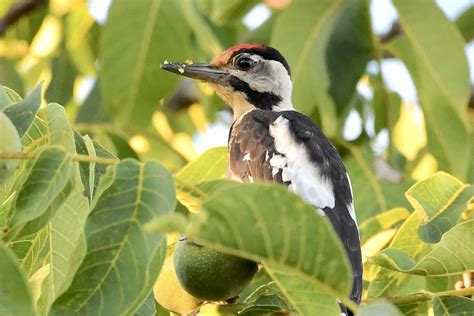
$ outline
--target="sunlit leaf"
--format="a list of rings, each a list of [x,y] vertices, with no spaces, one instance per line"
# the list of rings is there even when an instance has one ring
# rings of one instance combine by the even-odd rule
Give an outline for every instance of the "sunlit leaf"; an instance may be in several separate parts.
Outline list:
[[[10,223],[10,228],[15,228],[42,215],[57,196],[65,187],[69,177],[71,166],[71,156],[56,146],[43,150],[36,160],[26,181],[21,187],[14,204],[15,211],[12,215]]]
[[[359,227],[361,234],[361,243],[363,244],[369,238],[379,232],[383,230],[387,229],[391,227],[395,224],[401,221],[406,219],[410,214],[405,208],[395,208],[376,215],[370,218],[363,222]]]
[[[103,176],[85,229],[88,247],[86,256],[74,278],[70,288],[53,304],[51,315],[78,314],[93,314],[128,315],[138,310],[150,293],[166,253],[166,237],[160,233],[145,233],[142,228],[144,224],[154,217],[172,212],[175,207],[175,193],[171,175],[160,165],[154,162],[139,163],[132,160],[125,160],[116,165],[109,167],[108,172]]]
[[[53,303],[70,285],[74,276],[86,253],[86,245],[84,235],[84,228],[86,220],[90,210],[87,199],[80,190],[75,189],[58,209],[55,216],[45,229],[47,230],[49,237],[44,246],[47,251],[43,259],[45,264],[49,264],[49,273],[42,286],[42,291],[38,305],[40,309],[46,313],[50,308]],[[30,258],[33,262],[38,261],[33,250]],[[25,260],[23,264],[28,264]]]
[[[227,170],[228,156],[226,147],[217,147],[208,150],[195,160],[189,163],[176,174],[176,178],[183,183],[192,184],[197,184],[206,181],[216,180],[224,178]]]
[[[17,259],[13,253],[5,244],[1,239],[0,242],[0,290],[2,294],[0,297],[0,314],[7,316],[13,316],[20,315],[31,316],[36,315],[35,308],[33,303],[31,290],[28,285],[27,280],[23,272],[18,265]]]
[[[427,179],[418,182],[406,192],[406,196],[414,208],[422,219],[419,231],[420,238],[426,242],[435,243],[439,241],[445,232],[452,228],[458,221],[462,212],[468,208],[470,201],[474,199],[474,186],[463,183],[454,177],[446,173],[440,172]]]
[[[417,292],[426,286],[423,277],[419,276],[414,276],[386,269],[381,267],[374,266],[375,271],[371,272],[374,276],[370,282],[368,288],[368,298],[375,298],[379,297],[404,295]],[[418,237],[416,233],[420,223],[417,213],[412,213],[400,227],[388,247],[393,249],[397,249],[415,258],[429,249],[430,245],[422,242]]]
[[[417,260],[413,258],[408,254],[398,249],[389,248],[382,251],[375,256],[369,258],[369,261],[386,268],[406,273],[422,275],[446,275],[470,271],[474,270],[474,251],[466,241],[470,241],[474,239],[474,220],[471,220],[458,224],[444,235],[439,243],[434,246],[432,250]]]

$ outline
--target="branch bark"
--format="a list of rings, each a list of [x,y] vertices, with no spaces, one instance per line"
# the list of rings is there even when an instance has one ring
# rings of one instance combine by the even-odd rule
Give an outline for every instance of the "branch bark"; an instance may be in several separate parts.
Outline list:
[[[21,0],[13,4],[5,14],[4,16],[0,18],[0,36],[3,36],[9,26],[13,25],[15,23],[22,17],[37,9],[48,2],[48,0]]]

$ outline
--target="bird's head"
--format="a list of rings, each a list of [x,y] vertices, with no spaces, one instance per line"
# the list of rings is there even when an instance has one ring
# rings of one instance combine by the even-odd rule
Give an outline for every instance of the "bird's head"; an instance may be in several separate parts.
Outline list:
[[[293,109],[291,101],[292,85],[290,74],[290,68],[284,57],[274,48],[258,44],[239,44],[228,49],[213,59],[211,63],[165,63],[161,65],[162,69],[184,76],[208,82],[233,110],[235,119],[250,109],[256,108],[267,110],[288,110]]]

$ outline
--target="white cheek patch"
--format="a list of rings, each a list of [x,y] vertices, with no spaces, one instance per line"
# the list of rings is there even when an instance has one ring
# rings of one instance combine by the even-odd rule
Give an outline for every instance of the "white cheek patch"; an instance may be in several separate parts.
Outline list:
[[[292,82],[287,70],[280,62],[272,60],[264,60],[259,56],[253,54],[252,59],[264,64],[257,65],[254,71],[243,71],[235,69],[229,70],[230,74],[247,83],[251,89],[262,93],[266,93],[270,92],[280,97],[282,100],[272,108],[274,111],[289,110],[294,110],[291,100],[292,88]]]
[[[289,188],[301,196],[305,202],[320,208],[334,208],[335,204],[335,199],[333,191],[333,186],[330,180],[322,176],[318,168],[310,161],[305,148],[304,144],[299,144],[293,139],[292,134],[289,128],[289,121],[280,115],[270,126],[270,135],[274,137],[275,149],[285,156],[285,165],[279,157],[273,160],[276,155],[270,159],[270,164],[275,168],[282,169],[282,177],[283,181],[291,181]]]

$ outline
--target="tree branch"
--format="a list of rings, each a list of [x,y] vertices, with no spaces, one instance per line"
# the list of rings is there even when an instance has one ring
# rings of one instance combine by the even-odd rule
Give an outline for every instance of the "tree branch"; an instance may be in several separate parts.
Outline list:
[[[410,295],[394,297],[386,297],[387,300],[394,304],[403,304],[416,302],[427,301],[433,299],[434,297],[451,296],[470,296],[474,295],[474,287],[469,287],[471,288],[466,288],[458,290],[452,290],[434,293],[430,292],[422,292]]]
[[[20,1],[12,5],[2,18],[0,18],[0,36],[4,35],[8,27],[12,25],[16,22],[22,17],[26,15],[45,4],[49,1],[47,0],[20,0]]]
[[[404,33],[403,32],[403,31],[399,21],[394,21],[390,29],[387,33],[383,34],[379,37],[380,42],[382,43],[386,43],[393,39],[394,38]]]

